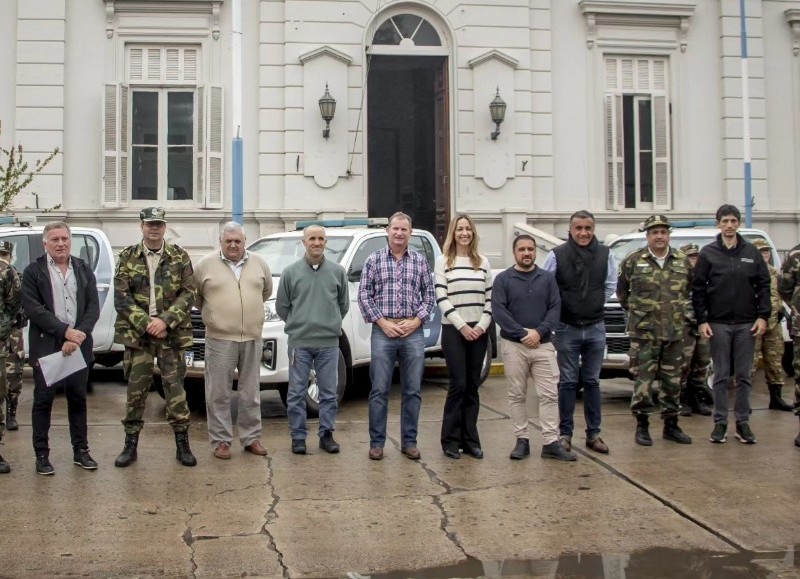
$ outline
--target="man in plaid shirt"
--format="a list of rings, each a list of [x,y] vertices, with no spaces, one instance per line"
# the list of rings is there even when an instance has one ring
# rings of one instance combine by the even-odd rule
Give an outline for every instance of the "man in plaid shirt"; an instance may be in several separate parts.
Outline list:
[[[370,376],[372,384],[369,401],[370,460],[382,460],[386,436],[388,399],[395,363],[399,361],[402,390],[401,413],[401,453],[410,459],[418,460],[421,456],[417,446],[417,428],[421,402],[420,387],[424,366],[424,351],[425,345],[422,326],[430,317],[435,306],[435,297],[432,273],[425,257],[408,248],[412,230],[412,218],[400,211],[391,216],[387,229],[388,246],[371,254],[364,263],[359,292],[359,305],[364,321],[372,323]]]

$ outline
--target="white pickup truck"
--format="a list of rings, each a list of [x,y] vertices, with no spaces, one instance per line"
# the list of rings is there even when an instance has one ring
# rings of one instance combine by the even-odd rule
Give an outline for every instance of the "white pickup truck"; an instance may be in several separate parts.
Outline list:
[[[124,350],[123,346],[114,343],[114,324],[116,316],[113,300],[113,282],[115,259],[110,243],[104,232],[98,229],[79,227],[71,227],[72,237],[72,254],[83,259],[92,266],[97,282],[100,306],[100,317],[92,333],[94,348],[95,363],[110,367],[121,361]],[[11,263],[20,274],[33,261],[44,254],[43,235],[44,225],[36,225],[36,216],[0,216],[0,241],[11,241],[14,245]],[[27,355],[27,328],[25,332],[26,357]]]
[[[343,331],[340,341],[338,397],[340,401],[346,390],[353,386],[353,368],[369,365],[371,354],[370,338],[372,326],[363,321],[357,302],[361,274],[366,258],[376,250],[386,246],[385,219],[351,220],[317,221],[312,223],[325,226],[327,234],[326,258],[342,265],[347,272],[351,305],[343,323]],[[267,261],[273,276],[273,295],[264,305],[266,317],[262,333],[263,346],[260,378],[262,390],[277,389],[285,403],[288,379],[287,337],[284,331],[284,323],[275,312],[275,295],[281,274],[286,267],[303,256],[302,228],[312,222],[299,222],[297,231],[271,234],[248,245],[248,250],[261,256]],[[193,311],[194,344],[191,352],[187,352],[187,377],[203,377],[205,329],[199,312]],[[414,228],[409,246],[426,257],[432,272],[436,258],[442,253],[433,235],[426,231]],[[426,343],[426,356],[441,356],[441,314],[438,308],[434,308],[433,316],[423,326]],[[307,405],[310,416],[318,413],[318,391],[313,373],[308,386]],[[193,407],[198,407],[202,394],[202,384],[186,384],[187,398]],[[491,350],[484,365],[484,379],[488,375],[491,359]]]

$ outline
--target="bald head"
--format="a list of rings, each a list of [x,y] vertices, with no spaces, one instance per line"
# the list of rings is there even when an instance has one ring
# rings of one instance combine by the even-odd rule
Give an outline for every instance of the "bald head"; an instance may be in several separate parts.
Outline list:
[[[317,264],[322,262],[324,256],[324,252],[326,244],[326,233],[324,227],[317,225],[312,225],[305,228],[303,232],[303,244],[306,250],[306,258],[313,264]]]

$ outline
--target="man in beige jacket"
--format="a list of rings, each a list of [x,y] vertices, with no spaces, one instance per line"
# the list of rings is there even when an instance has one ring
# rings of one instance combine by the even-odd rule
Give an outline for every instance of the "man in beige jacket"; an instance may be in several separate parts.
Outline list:
[[[234,373],[238,369],[238,435],[244,450],[260,456],[268,454],[260,441],[261,427],[259,368],[262,351],[261,333],[264,320],[264,303],[272,294],[272,277],[268,265],[261,257],[245,250],[245,236],[242,226],[234,221],[223,224],[220,239],[220,249],[202,258],[195,269],[194,278],[197,291],[197,308],[201,311],[206,330],[205,355],[205,387],[208,431],[215,457],[229,460],[233,432],[230,403]]]

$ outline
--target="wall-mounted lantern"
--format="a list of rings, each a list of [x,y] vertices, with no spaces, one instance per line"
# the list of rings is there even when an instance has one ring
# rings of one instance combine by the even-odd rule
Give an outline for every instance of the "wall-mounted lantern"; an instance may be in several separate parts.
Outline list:
[[[491,133],[491,139],[496,140],[500,133],[500,125],[503,123],[507,106],[504,100],[499,96],[499,88],[498,86],[496,96],[489,105],[492,122],[494,122],[496,126],[496,130]]]
[[[328,84],[326,83],[325,93],[319,100],[319,106],[322,119],[326,122],[326,126],[323,132],[323,138],[328,139],[330,134],[330,122],[334,117],[336,105],[336,100],[331,95],[328,88]]]

